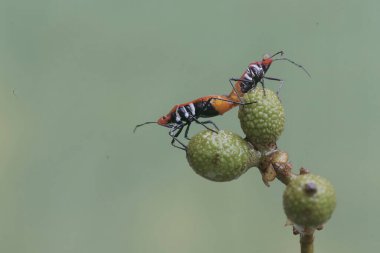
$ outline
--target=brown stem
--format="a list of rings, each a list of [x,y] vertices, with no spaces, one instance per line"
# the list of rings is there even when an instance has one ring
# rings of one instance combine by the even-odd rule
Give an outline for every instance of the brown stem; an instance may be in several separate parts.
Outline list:
[[[300,239],[301,253],[312,253],[314,252],[314,248],[313,244],[314,240],[314,235],[312,234],[300,234]]]
[[[291,172],[292,166],[289,162],[285,162],[287,163],[274,163],[272,164],[274,169],[275,170],[277,175],[276,174],[277,179],[286,185],[288,185],[291,181],[293,179],[297,176]]]
[[[294,179],[299,175],[292,173],[292,164],[288,160],[288,154],[283,151],[277,150],[267,154],[262,157],[261,162],[257,165],[262,175],[263,182],[269,187],[269,182],[273,181],[276,178],[284,184],[287,185]],[[300,234],[300,239],[301,253],[314,253],[314,248],[313,244],[314,240],[314,229],[310,228],[303,228],[301,233],[294,225],[293,230],[293,234]],[[308,169],[302,167],[299,174],[301,175],[310,173]],[[321,227],[316,229],[323,229]]]
[[[270,182],[276,178],[280,181],[286,185],[298,175],[291,172],[292,164],[288,160],[288,154],[283,151],[276,151],[270,154],[263,157],[261,162],[258,167],[262,175],[264,182],[268,187]]]

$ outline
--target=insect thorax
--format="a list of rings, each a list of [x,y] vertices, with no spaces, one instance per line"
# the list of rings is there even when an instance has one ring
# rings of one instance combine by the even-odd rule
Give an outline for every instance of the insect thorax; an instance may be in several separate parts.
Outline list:
[[[248,69],[249,69],[253,79],[254,79],[258,82],[259,81],[264,77],[265,73],[265,71],[262,65],[257,63],[255,64],[250,65]]]
[[[189,103],[189,104],[182,106],[178,107],[176,111],[172,113],[173,122],[179,124],[183,122],[192,122],[194,119],[199,117],[198,114],[198,108],[193,103]]]
[[[256,87],[257,83],[261,81],[263,78],[265,74],[265,70],[262,65],[258,63],[253,63],[255,64],[251,64],[247,69],[246,72],[243,77],[243,81],[241,82],[240,86],[242,93],[245,93],[252,89]]]

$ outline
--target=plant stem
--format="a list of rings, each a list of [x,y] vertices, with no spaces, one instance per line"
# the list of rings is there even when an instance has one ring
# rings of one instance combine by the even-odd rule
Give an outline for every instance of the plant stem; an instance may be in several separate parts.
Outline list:
[[[297,177],[297,175],[291,172],[293,166],[288,161],[288,154],[283,151],[275,151],[268,155],[263,157],[258,167],[262,175],[264,182],[268,187],[270,182],[276,178],[281,182],[286,185],[290,183],[290,181]]]
[[[312,253],[314,252],[314,248],[313,244],[314,240],[314,235],[312,234],[300,234],[300,239],[301,253]]]
[[[292,166],[290,163],[286,162],[287,163],[276,163],[272,164],[273,167],[276,172],[276,176],[278,180],[282,182],[283,184],[288,185],[292,179],[293,180],[297,176],[291,172]]]
[[[285,185],[287,185],[294,179],[299,175],[292,173],[292,164],[288,160],[288,154],[283,151],[276,151],[263,158],[258,167],[262,175],[264,183],[269,187],[269,182],[276,178]],[[304,228],[300,235],[300,239],[301,253],[314,253],[314,248],[313,244],[314,240],[314,229]],[[310,173],[309,171],[302,167],[299,174],[301,175]],[[298,235],[298,232],[294,233]]]
[[[298,176],[292,172],[292,164],[288,160],[288,155],[286,152],[278,150],[267,155],[263,157],[261,161],[258,165],[258,167],[262,175],[262,178],[265,185],[269,186],[269,182],[273,181],[276,178],[285,185],[287,185]],[[313,244],[314,240],[314,228],[302,228],[302,232],[299,232],[293,225],[293,234],[300,234],[300,239],[301,253],[314,253],[314,248]],[[306,174],[310,173],[309,170],[302,167],[299,174],[300,175]],[[322,229],[322,226],[317,228],[318,230]]]

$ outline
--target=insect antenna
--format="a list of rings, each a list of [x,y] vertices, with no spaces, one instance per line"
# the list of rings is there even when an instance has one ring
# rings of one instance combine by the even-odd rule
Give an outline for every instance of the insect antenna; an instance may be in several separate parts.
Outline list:
[[[153,121],[149,122],[146,122],[135,126],[134,131],[133,129],[133,133],[135,133],[136,129],[141,126],[148,124],[151,124],[156,123],[157,125],[157,122]]]
[[[273,59],[273,61],[284,60],[285,60],[295,65],[295,66],[299,67],[304,70],[304,71],[311,79],[311,76],[309,72],[301,65],[296,63],[293,61],[287,58],[276,58],[278,59]]]
[[[270,58],[272,58],[277,55],[280,54],[281,56],[285,53],[282,51],[280,51],[276,53],[271,56]]]

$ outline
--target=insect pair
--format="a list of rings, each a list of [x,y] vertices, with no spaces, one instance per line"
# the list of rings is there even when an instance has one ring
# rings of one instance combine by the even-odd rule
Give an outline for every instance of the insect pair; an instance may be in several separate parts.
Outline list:
[[[134,130],[134,133],[138,127],[148,124],[157,124],[169,128],[169,134],[172,139],[171,144],[175,147],[181,149],[186,150],[187,146],[178,139],[178,137],[186,126],[184,137],[189,140],[188,135],[190,126],[193,122],[197,123],[212,131],[219,130],[217,126],[210,120],[200,121],[199,118],[207,118],[221,115],[230,110],[238,105],[245,105],[254,103],[256,102],[251,102],[247,103],[242,100],[243,95],[252,89],[255,89],[260,82],[265,92],[264,79],[270,80],[279,81],[280,85],[277,94],[285,82],[281,79],[265,76],[265,75],[273,61],[285,60],[301,68],[310,76],[304,67],[286,58],[272,58],[278,55],[283,55],[283,51],[280,51],[271,56],[265,54],[262,61],[252,62],[239,78],[231,78],[229,81],[232,87],[232,90],[229,95],[204,96],[186,103],[176,105],[171,109],[167,115],[163,116],[156,121],[152,121],[137,125]],[[214,129],[209,127],[208,125],[212,125]]]

